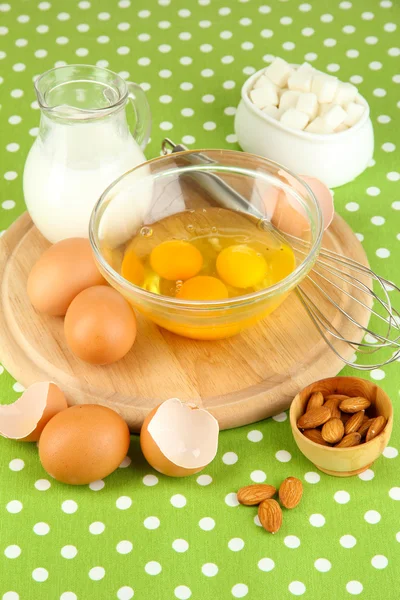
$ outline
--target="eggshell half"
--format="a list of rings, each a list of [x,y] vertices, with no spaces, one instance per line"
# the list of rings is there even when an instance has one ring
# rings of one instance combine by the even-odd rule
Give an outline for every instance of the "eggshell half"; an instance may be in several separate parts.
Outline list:
[[[140,442],[143,453],[146,459],[151,466],[162,474],[174,477],[183,477],[199,472],[209,464],[214,459],[217,452],[219,428],[217,420],[206,410],[186,404],[175,397],[162,403],[148,414],[141,429]]]
[[[28,442],[38,441],[42,431],[49,420],[61,411],[65,410],[68,406],[64,394],[56,384],[49,382],[38,382],[27,388],[17,401],[12,404],[0,406],[0,434],[4,437],[11,439]]]

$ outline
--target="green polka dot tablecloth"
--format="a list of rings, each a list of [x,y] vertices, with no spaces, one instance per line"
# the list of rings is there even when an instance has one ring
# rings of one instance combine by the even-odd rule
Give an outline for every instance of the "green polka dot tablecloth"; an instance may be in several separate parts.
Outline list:
[[[323,475],[296,451],[286,412],[264,422],[221,433],[217,459],[200,475],[176,481],[155,473],[143,460],[137,437],[133,437],[129,455],[116,472],[103,481],[79,488],[59,484],[45,473],[39,462],[36,447],[0,439],[0,599],[5,600],[199,600],[240,598],[286,600],[299,596],[312,600],[345,600],[354,596],[367,600],[397,600],[400,596],[400,434],[395,422],[392,438],[382,457],[362,475],[346,480]],[[400,51],[399,36],[400,6],[397,0],[314,0],[304,4],[297,0],[118,0],[65,1],[12,0],[0,4],[0,230],[6,229],[23,211],[22,177],[24,161],[38,131],[39,114],[33,88],[33,78],[55,65],[83,62],[107,67],[142,85],[148,96],[153,115],[152,139],[146,151],[149,158],[159,154],[161,138],[166,134],[193,147],[224,147],[238,149],[232,125],[243,80],[277,55],[296,63],[305,61],[355,84],[370,103],[377,149],[369,167],[355,182],[335,190],[336,209],[346,218],[365,247],[372,266],[389,279],[399,277],[400,212],[399,116]],[[238,506],[236,491],[241,485],[265,481],[277,486],[289,474],[303,479],[305,496],[297,509],[285,512],[282,529],[273,537],[260,527],[255,508]],[[366,372],[363,376],[379,381],[397,406],[399,393],[399,363]],[[1,402],[13,402],[24,389],[0,367]]]

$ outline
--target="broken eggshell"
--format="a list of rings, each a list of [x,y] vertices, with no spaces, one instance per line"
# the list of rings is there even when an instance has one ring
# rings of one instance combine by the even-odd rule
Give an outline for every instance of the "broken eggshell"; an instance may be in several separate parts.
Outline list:
[[[38,441],[42,431],[50,419],[58,413],[68,407],[67,402],[63,393],[58,386],[51,382],[37,382],[26,389],[24,393],[13,404],[0,406],[0,435],[7,438],[27,442],[31,442]]]
[[[176,477],[182,477],[199,472],[209,464],[217,455],[219,427],[217,420],[207,411],[196,406],[182,402],[175,397],[164,402],[154,409],[147,416],[140,431],[140,442],[142,451],[148,463],[156,470],[165,475]]]

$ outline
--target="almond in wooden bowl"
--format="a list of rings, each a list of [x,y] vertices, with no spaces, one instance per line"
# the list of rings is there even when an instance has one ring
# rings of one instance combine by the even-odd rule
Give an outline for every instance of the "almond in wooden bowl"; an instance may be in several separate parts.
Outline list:
[[[297,394],[290,407],[290,420],[293,436],[300,451],[320,470],[330,475],[342,477],[356,475],[369,468],[372,464],[382,453],[389,441],[393,424],[393,410],[391,400],[379,386],[372,382],[357,377],[333,377],[313,383]],[[358,431],[360,435],[360,444],[348,446],[332,446],[326,443],[318,443],[319,436],[316,432],[311,436],[297,426],[304,414],[311,396],[317,392],[321,392],[330,407],[335,406],[337,402],[331,402],[333,396],[339,396],[351,398],[363,398],[369,401],[370,405],[364,410],[365,402],[361,409],[359,400],[353,407],[348,401],[344,407],[355,411],[347,414],[351,418],[363,409],[369,421],[367,429],[367,419],[364,426],[362,422]],[[303,418],[300,422],[301,426],[307,420]],[[336,412],[332,418],[338,418]],[[351,424],[348,428],[352,429]]]

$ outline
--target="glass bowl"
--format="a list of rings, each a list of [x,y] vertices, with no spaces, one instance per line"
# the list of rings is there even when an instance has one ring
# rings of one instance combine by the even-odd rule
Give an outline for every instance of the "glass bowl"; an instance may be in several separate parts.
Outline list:
[[[210,340],[230,337],[263,319],[276,309],[309,272],[318,256],[323,230],[323,222],[318,202],[310,188],[292,173],[283,167],[262,157],[242,152],[225,150],[196,150],[170,154],[148,161],[126,173],[107,188],[93,210],[89,228],[90,240],[99,269],[107,281],[126,298],[131,305],[156,324],[172,332],[189,338]],[[152,225],[175,214],[196,209],[206,212],[217,208],[221,211],[229,210],[256,221],[261,232],[271,230],[287,242],[292,235],[303,240],[303,253],[296,256],[296,267],[283,279],[269,287],[226,299],[209,301],[185,300],[165,295],[134,285],[120,274],[123,249],[135,234],[151,235]],[[289,174],[291,185],[284,177]],[[185,239],[184,231],[178,238]]]

